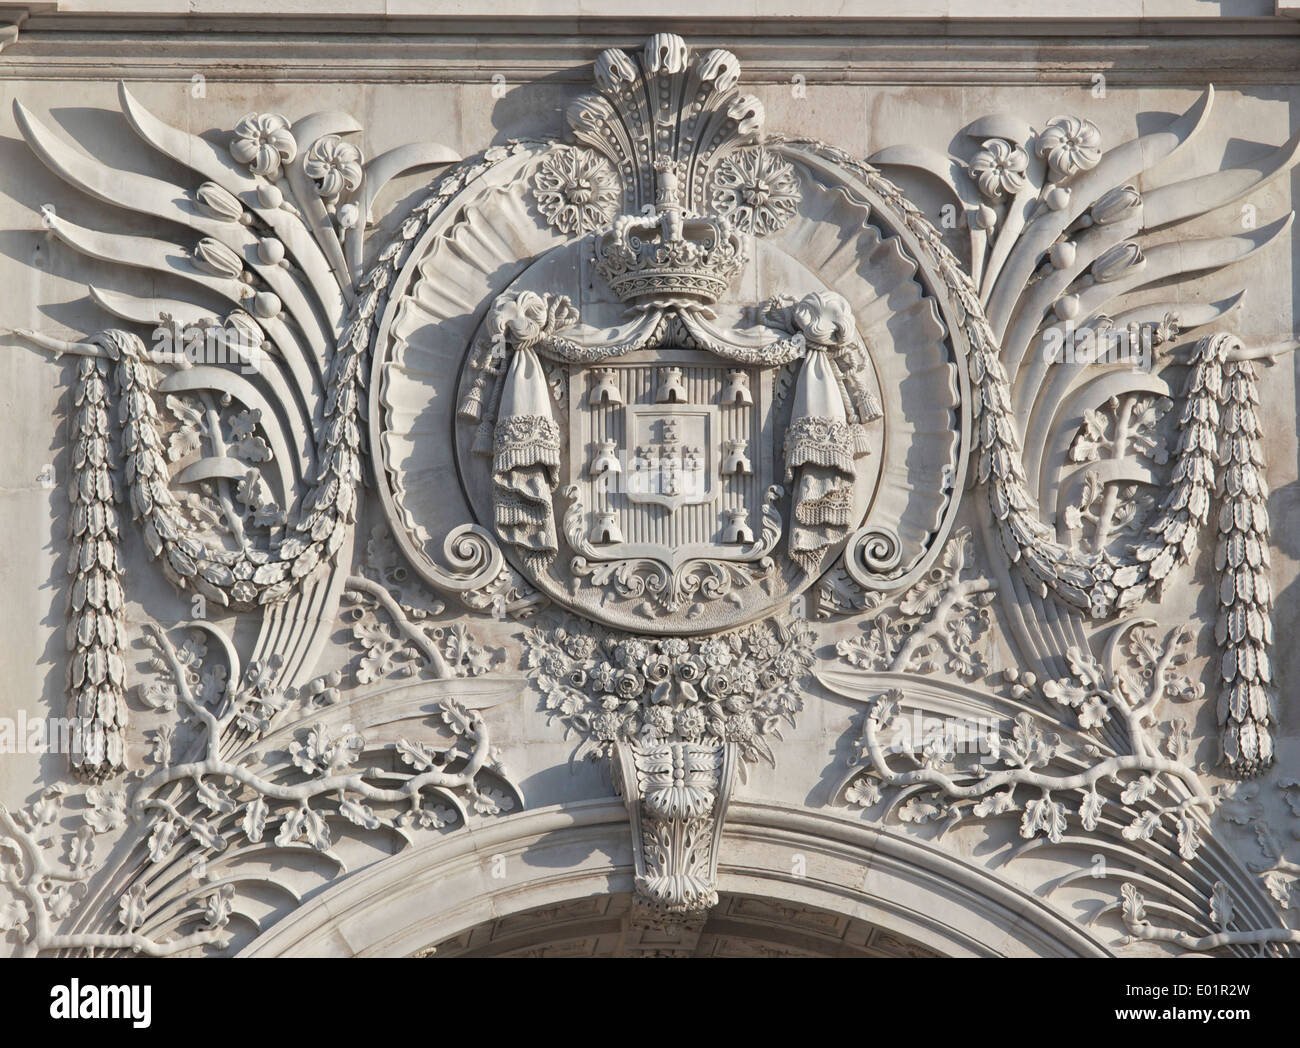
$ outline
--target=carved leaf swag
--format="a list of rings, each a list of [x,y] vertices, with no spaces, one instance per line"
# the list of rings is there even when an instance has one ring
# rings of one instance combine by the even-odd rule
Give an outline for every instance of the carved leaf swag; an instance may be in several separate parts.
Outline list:
[[[631,637],[584,626],[558,626],[548,630],[534,627],[525,631],[524,672],[542,693],[544,712],[583,738],[575,756],[595,760],[613,756],[617,745],[636,743],[647,748],[670,742],[715,746],[734,744],[744,761],[760,759],[775,764],[768,739],[779,738],[780,721],[791,723],[803,707],[802,684],[813,664],[814,633],[806,623],[772,620],[704,639]]]
[[[108,451],[109,406],[105,386],[111,361],[120,410],[122,474],[133,518],[139,521],[147,550],[162,563],[164,573],[179,589],[191,588],[224,607],[241,610],[282,600],[305,578],[336,555],[354,518],[356,485],[361,479],[359,448],[360,362],[368,348],[368,338],[352,338],[342,343],[332,365],[317,449],[321,477],[302,502],[289,534],[264,551],[247,546],[236,552],[210,545],[197,538],[172,489],[154,397],[155,378],[139,336],[115,329],[99,333],[91,343],[67,348],[90,357],[80,363],[71,424],[75,453],[69,480],[73,545],[68,562],[74,578],[69,609],[79,614],[75,631],[69,629],[69,682],[83,742],[74,767],[89,778],[101,778],[123,768],[124,754],[120,735],[126,720],[122,696],[120,555],[114,503],[120,497]]]

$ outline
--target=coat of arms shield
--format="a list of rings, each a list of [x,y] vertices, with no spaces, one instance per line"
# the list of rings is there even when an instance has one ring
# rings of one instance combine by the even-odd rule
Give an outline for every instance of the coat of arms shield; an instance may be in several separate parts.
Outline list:
[[[669,350],[596,368],[575,368],[571,378],[569,472],[587,516],[587,538],[598,559],[651,558],[669,566],[709,553],[734,554],[753,544],[765,491],[772,481],[772,454],[767,442],[770,381],[760,368],[741,368],[700,351]]]

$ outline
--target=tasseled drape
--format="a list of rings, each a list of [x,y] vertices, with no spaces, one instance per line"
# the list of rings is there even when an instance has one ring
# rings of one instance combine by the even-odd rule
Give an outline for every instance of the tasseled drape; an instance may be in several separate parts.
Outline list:
[[[551,414],[549,390],[541,364],[532,349],[524,348],[515,351],[502,393],[494,437],[493,456],[494,509],[497,532],[503,540],[519,548],[526,558],[550,559],[559,550],[551,495],[558,481],[560,448],[559,429]]]
[[[846,535],[852,524],[855,459],[860,452],[860,427],[850,422],[832,362],[823,350],[811,348],[802,366],[792,405],[792,414],[785,440],[786,481],[792,483],[792,525],[788,544],[791,556],[810,573],[818,569],[828,547]]]

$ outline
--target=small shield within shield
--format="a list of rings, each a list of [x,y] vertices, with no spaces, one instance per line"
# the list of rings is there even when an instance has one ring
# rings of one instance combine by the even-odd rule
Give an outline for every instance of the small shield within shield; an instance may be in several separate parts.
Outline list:
[[[770,429],[768,413],[770,379],[762,369],[738,369],[735,364],[695,350],[668,350],[605,363],[597,369],[575,369],[570,386],[581,393],[570,400],[570,478],[581,487],[581,502],[589,515],[588,534],[600,560],[647,556],[670,566],[692,557],[719,553],[738,536],[759,531],[763,495],[770,481],[772,454],[762,441]]]

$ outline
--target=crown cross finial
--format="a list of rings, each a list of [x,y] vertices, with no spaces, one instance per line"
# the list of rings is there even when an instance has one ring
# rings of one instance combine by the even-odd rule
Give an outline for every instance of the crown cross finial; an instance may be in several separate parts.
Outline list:
[[[659,210],[671,210],[680,211],[682,208],[676,164],[671,161],[661,159],[655,163],[654,168],[657,175],[657,184],[656,205]]]

